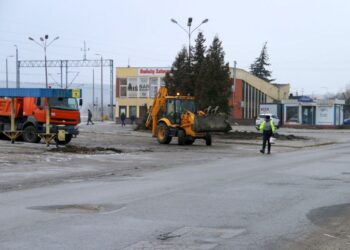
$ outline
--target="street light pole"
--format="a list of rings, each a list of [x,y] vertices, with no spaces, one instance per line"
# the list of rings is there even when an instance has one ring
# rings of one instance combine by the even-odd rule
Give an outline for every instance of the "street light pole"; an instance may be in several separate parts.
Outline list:
[[[19,68],[18,53],[18,47],[17,45],[13,45],[16,47],[16,88],[20,88],[19,77]]]
[[[8,88],[8,58],[13,57],[15,56],[11,55],[9,56],[7,56],[6,59],[6,88]]]
[[[48,88],[48,79],[47,68],[47,64],[46,49],[46,39],[45,41],[44,52],[45,56],[44,61],[45,59],[45,76],[46,88]]]
[[[102,54],[96,54],[97,56],[101,56],[101,121],[103,122],[104,111],[103,108],[103,58]]]
[[[45,63],[45,74],[46,88],[48,88],[48,82],[47,65],[47,60],[46,51],[47,47],[49,47],[54,41],[59,39],[59,36],[55,37],[51,42],[47,44],[47,41],[49,37],[50,36],[46,35],[43,37],[45,38],[41,37],[40,38],[41,43],[38,42],[31,37],[27,38],[30,40],[34,42],[38,45],[44,49]]]
[[[92,83],[93,87],[92,92],[93,109],[94,112],[95,110],[95,81],[94,70],[93,68],[92,77]]]
[[[171,19],[171,22],[175,23],[177,25],[183,30],[187,33],[189,41],[188,44],[188,59],[190,63],[191,53],[191,37],[192,33],[196,30],[203,24],[207,23],[209,20],[210,19],[205,19],[195,28],[191,31],[192,23],[192,17],[189,17],[188,20],[187,24],[188,28],[188,31],[182,26],[174,19]]]

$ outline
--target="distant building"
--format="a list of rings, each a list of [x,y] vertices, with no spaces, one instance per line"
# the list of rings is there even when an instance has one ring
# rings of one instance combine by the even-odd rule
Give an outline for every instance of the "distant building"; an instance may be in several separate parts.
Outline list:
[[[272,84],[261,79],[242,69],[238,69],[231,68],[231,73],[233,85],[233,96],[229,99],[229,103],[232,108],[231,116],[233,120],[250,121],[250,122],[254,119],[259,115],[259,107],[260,103],[280,103],[282,99],[287,99],[289,95],[290,89],[290,84]]]
[[[283,107],[283,123],[288,126],[299,125],[314,125],[318,126],[331,127],[341,125],[343,124],[343,113],[345,101],[336,99],[316,100],[306,96],[302,96],[292,97],[282,101]]]
[[[142,106],[146,105],[148,108],[152,105],[154,96],[156,95],[160,87],[165,85],[163,78],[167,72],[169,72],[171,68],[163,67],[116,67],[116,107],[115,116],[117,120],[120,117],[121,113],[125,113],[126,117],[129,118],[133,116],[138,119],[141,116],[143,111]]]
[[[127,118],[133,116],[137,118],[143,115],[143,111],[142,106],[147,105],[149,108],[153,102],[153,98],[160,87],[165,85],[163,78],[168,71],[172,68],[166,67],[116,67],[116,109],[115,116],[118,120],[121,113],[125,113]],[[243,121],[252,122],[259,113],[259,107],[260,103],[279,103],[283,99],[287,99],[289,95],[290,84],[272,84],[257,77],[242,69],[235,68],[230,68],[232,87],[233,92],[231,97],[229,97],[228,102],[231,109],[231,119],[235,121]]]

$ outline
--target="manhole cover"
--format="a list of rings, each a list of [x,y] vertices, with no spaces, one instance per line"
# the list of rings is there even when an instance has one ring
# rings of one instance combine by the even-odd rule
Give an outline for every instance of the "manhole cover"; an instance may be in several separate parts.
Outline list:
[[[102,204],[66,204],[62,205],[58,205],[40,206],[36,206],[28,207],[28,209],[45,211],[45,212],[66,213],[103,213],[110,212],[121,209],[122,208],[126,206],[124,205]]]

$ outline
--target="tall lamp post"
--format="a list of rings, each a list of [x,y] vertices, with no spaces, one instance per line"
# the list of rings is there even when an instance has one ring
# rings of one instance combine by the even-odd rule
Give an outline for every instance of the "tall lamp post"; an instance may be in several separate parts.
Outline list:
[[[34,42],[38,45],[44,49],[45,61],[45,72],[46,88],[48,88],[48,81],[47,66],[47,62],[46,51],[47,47],[49,47],[54,41],[59,39],[59,36],[55,37],[52,41],[48,43],[48,40],[49,36],[47,35],[43,36],[45,37],[40,37],[40,39],[41,43],[38,42],[31,37],[27,38],[30,40]]]
[[[181,25],[174,19],[171,19],[171,22],[175,23],[177,25],[183,30],[187,33],[189,41],[188,42],[188,57],[190,63],[191,53],[191,37],[192,33],[196,30],[203,24],[207,23],[210,20],[208,19],[204,19],[197,27],[192,30],[191,31],[192,23],[192,17],[189,17],[187,22],[188,30],[186,29]]]
[[[101,57],[101,120],[103,123],[103,118],[104,114],[103,109],[103,58],[102,54],[94,54]]]
[[[6,88],[8,88],[8,58],[13,57],[15,56],[12,55],[10,55],[6,57]]]
[[[19,68],[18,53],[18,46],[16,45],[13,46],[16,47],[16,88],[19,88],[20,87],[19,78]]]

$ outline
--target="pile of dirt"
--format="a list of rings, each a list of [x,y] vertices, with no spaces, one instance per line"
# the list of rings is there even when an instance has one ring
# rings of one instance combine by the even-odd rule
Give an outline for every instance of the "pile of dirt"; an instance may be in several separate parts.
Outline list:
[[[262,134],[258,132],[238,131],[236,129],[236,131],[225,133],[216,133],[219,137],[227,139],[246,140],[252,140],[261,139]],[[280,140],[307,140],[307,138],[306,137],[291,135],[293,134],[287,135],[275,133],[274,137],[278,138]]]
[[[114,148],[105,147],[107,148],[101,147],[87,147],[71,145],[67,145],[63,147],[52,148],[48,150],[51,152],[66,153],[85,154],[105,154],[118,153],[122,153],[124,152],[120,149]]]

